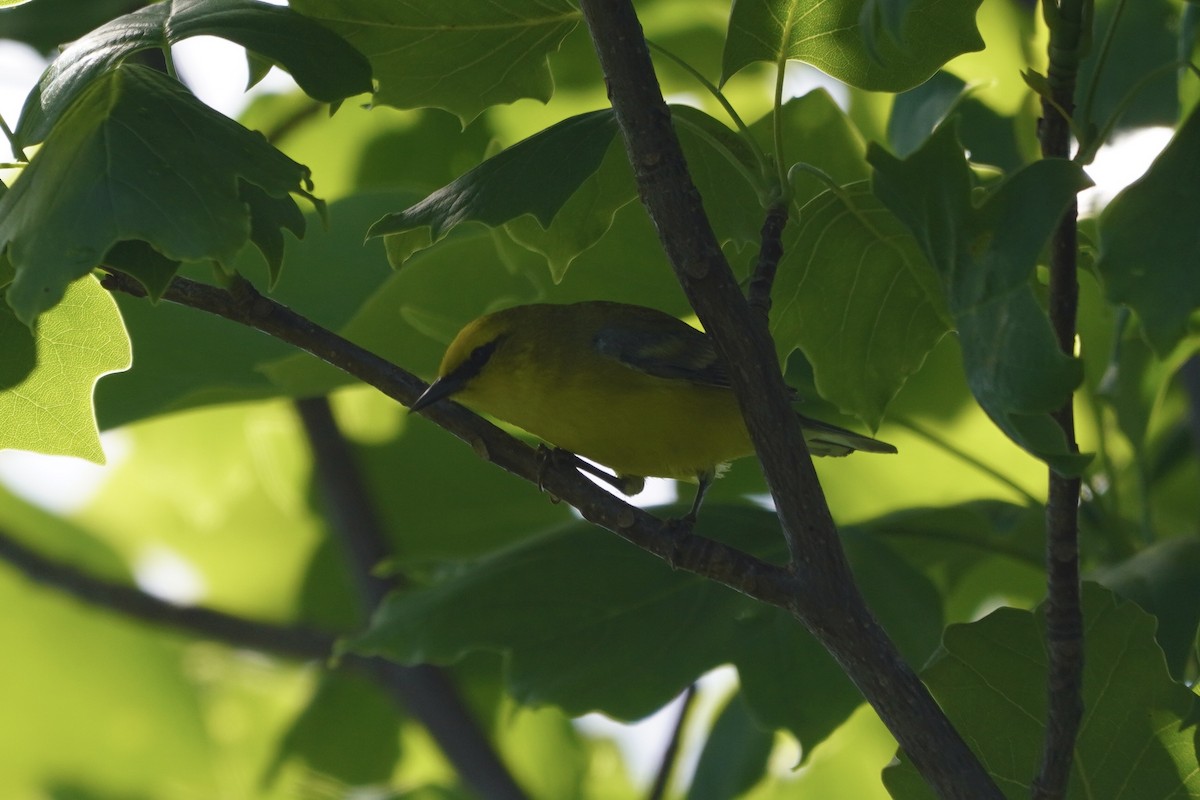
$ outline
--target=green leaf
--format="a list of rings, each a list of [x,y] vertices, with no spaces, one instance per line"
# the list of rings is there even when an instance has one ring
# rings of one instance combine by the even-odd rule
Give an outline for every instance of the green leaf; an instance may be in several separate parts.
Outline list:
[[[1193,111],[1143,177],[1116,196],[1100,217],[1098,269],[1110,300],[1130,306],[1137,313],[1145,335],[1160,357],[1166,356],[1189,330],[1189,317],[1200,304],[1200,281],[1196,280],[1196,257],[1200,250],[1200,229],[1194,224],[1200,213],[1200,109]]]
[[[284,762],[291,759],[300,759],[312,770],[334,779],[348,787],[388,783],[400,754],[398,738],[399,723],[393,700],[378,683],[363,676],[340,670],[321,675],[316,691],[284,736],[265,781],[273,782]],[[350,729],[356,733],[351,738],[345,734]]]
[[[955,55],[983,49],[984,44],[975,24],[975,14],[981,0],[945,4],[937,0],[911,0],[899,37],[875,41],[873,53],[865,42],[861,18],[865,0],[833,0],[815,5],[803,0],[739,0],[733,5],[723,58],[722,83],[752,62],[765,61],[781,66],[789,59],[804,61],[838,79],[864,90],[899,92],[920,84]]]
[[[77,456],[101,464],[104,460],[91,395],[99,377],[129,368],[131,361],[130,344],[114,301],[92,278],[70,284],[62,303],[41,317],[30,342],[29,329],[11,315],[7,307],[0,306],[0,341],[5,341],[5,357],[0,362],[0,448],[14,448],[45,453]]]
[[[27,325],[60,298],[66,286],[100,264],[111,247],[124,240],[142,240],[171,262],[214,259],[227,267],[249,239],[271,252],[263,227],[269,218],[295,229],[290,192],[307,195],[308,170],[269,146],[264,139],[205,106],[172,78],[140,66],[124,66],[93,82],[62,119],[15,185],[0,200],[0,247],[5,247],[18,275],[8,290],[8,302]],[[136,272],[151,288],[163,285],[161,269],[148,278]],[[247,183],[262,191],[242,189]]]
[[[713,726],[702,751],[687,796],[687,800],[724,800],[740,796],[763,778],[774,743],[773,733],[763,729],[753,718],[741,694],[735,694],[727,703]]]
[[[580,12],[569,0],[497,0],[487,3],[420,0],[399,4],[386,0],[294,0],[291,4],[298,12],[322,21],[350,41],[370,59],[378,85],[374,102],[403,108],[440,107],[458,115],[465,124],[490,105],[509,103],[524,97],[548,101],[554,88],[546,58],[578,24]]]
[[[170,797],[184,791],[212,798],[223,791],[213,769],[214,741],[210,736],[205,706],[197,696],[196,675],[185,668],[184,643],[148,627],[96,609],[36,585],[8,566],[0,572],[0,604],[21,610],[0,618],[0,634],[7,646],[0,693],[6,724],[0,727],[0,748],[4,753],[4,769],[0,771],[0,795],[7,797],[141,798]],[[113,551],[79,529],[52,518],[21,532],[21,540],[36,543],[40,552],[54,552],[70,563],[83,560],[102,561],[121,581],[129,578]],[[13,533],[15,498],[0,492],[0,517],[7,532]]]
[[[495,227],[526,214],[533,215],[544,230],[550,227],[557,214],[588,179],[596,172],[615,139],[616,125],[610,110],[601,110],[569,118],[499,153],[407,209],[387,215],[371,226],[367,237],[389,235],[389,257],[397,267],[418,250],[431,246],[458,224],[471,221]]]
[[[943,289],[962,344],[964,363],[972,393],[991,418],[1013,441],[1060,472],[1077,474],[1091,457],[1069,452],[1063,434],[1049,413],[1066,403],[1083,378],[1080,362],[1060,352],[1045,313],[1038,303],[1031,282],[1037,257],[1071,199],[1087,182],[1078,166],[1065,160],[1043,160],[1026,167],[987,193],[979,206],[972,201],[972,176],[952,125],[942,125],[921,149],[902,161],[874,145],[867,156],[875,168],[874,193],[910,230],[942,279]]]
[[[1180,30],[1183,9],[1191,5],[1170,0],[1143,0],[1134,4],[1115,0],[1096,0],[1092,26],[1097,35],[1089,57],[1080,64],[1077,86],[1091,90],[1092,81],[1098,79],[1090,118],[1083,121],[1101,127],[1124,106],[1116,127],[1118,131],[1158,125],[1173,126],[1180,117],[1180,109],[1177,91],[1180,76],[1189,71],[1169,68],[1187,55],[1190,48],[1180,51],[1176,31]],[[1113,25],[1111,40],[1104,42],[1107,57],[1099,74],[1100,32],[1108,30]]]
[[[907,157],[920,148],[930,135],[951,113],[965,96],[966,84],[962,79],[947,72],[939,71],[929,80],[914,88],[897,95],[894,100],[887,128],[888,141],[894,153],[901,158]]]
[[[1186,667],[1195,647],[1200,617],[1200,538],[1193,536],[1182,536],[1155,543],[1133,557],[1113,566],[1099,570],[1090,577],[1117,593],[1135,602],[1158,620],[1156,639],[1163,651],[1171,674],[1177,679],[1184,680]]]
[[[845,413],[853,414],[875,429],[890,401],[951,325],[937,277],[907,229],[872,195],[867,182],[859,182],[838,193],[827,191],[808,203],[800,212],[800,223],[789,226],[773,292],[771,325],[781,360],[800,347],[813,367],[818,392]]]
[[[596,709],[620,719],[636,719],[662,706],[703,672],[727,661],[737,666],[753,715],[766,725],[790,728],[807,747],[828,735],[862,700],[825,652],[786,613],[765,607],[714,583],[677,571],[606,532],[578,523],[459,569],[434,585],[391,597],[377,614],[369,630],[352,647],[407,663],[454,661],[473,649],[507,653],[509,689],[521,704],[553,703],[573,715]],[[869,537],[853,532],[847,537],[849,558],[905,654],[919,664],[935,646],[941,625],[937,592],[922,577],[898,563],[893,551]],[[783,549],[773,514],[757,509],[714,506],[701,517],[701,532],[736,531],[740,546],[779,557]],[[804,684],[780,684],[779,674],[804,674]]]
[[[1044,597],[1044,509],[1039,506],[1026,506],[995,500],[979,500],[949,506],[909,508],[862,523],[861,527],[888,544],[898,553],[936,581],[943,597],[949,620],[960,621],[973,619],[981,608],[1001,598],[1008,604],[1027,603],[1031,608]]]
[[[118,426],[159,414],[205,405],[291,394],[288,387],[272,382],[259,368],[296,352],[292,346],[247,327],[234,324],[219,317],[173,303],[152,303],[120,293],[117,297],[136,355],[132,370],[102,381],[96,395],[98,417],[103,428]],[[382,193],[351,197],[331,204],[329,212],[333,224],[327,229],[314,223],[305,239],[287,244],[288,268],[273,291],[273,297],[326,328],[338,329],[350,320],[360,305],[393,275],[379,246],[362,246],[361,231],[385,209],[412,196],[400,193]],[[249,249],[243,249],[231,267],[257,284],[266,280],[262,264]],[[193,279],[212,280],[211,270],[199,265],[184,270]],[[393,310],[390,328],[393,338],[412,348],[412,338],[398,336]],[[350,381],[345,378],[326,386],[324,390]],[[331,366],[328,371],[344,375]]]
[[[594,171],[585,177],[557,210],[548,225],[528,213],[505,222],[504,227],[511,238],[519,244],[546,257],[554,282],[561,281],[572,261],[581,253],[596,243],[610,228],[616,212],[637,197],[627,154],[615,136]]]
[[[302,89],[322,102],[337,102],[348,96],[371,91],[371,71],[365,58],[332,31],[289,9],[251,0],[169,0],[155,3],[112,20],[72,44],[47,69],[26,102],[16,134],[23,146],[43,141],[71,105],[96,81],[117,67],[132,54],[145,49],[165,48],[192,36],[209,35],[229,39],[290,72]]]
[[[1127,797],[1142,800],[1195,796],[1200,790],[1200,765],[1197,761],[1195,725],[1187,723],[1196,699],[1188,687],[1171,681],[1153,635],[1155,620],[1132,603],[1125,602],[1098,585],[1084,584],[1085,645],[1082,719],[1068,797]],[[1045,609],[1034,614],[1004,607],[975,623],[952,626],[945,633],[944,653],[922,676],[943,709],[979,756],[1007,798],[1026,798],[1039,764],[1045,715]],[[885,769],[885,782],[894,798],[905,800],[932,796],[906,760],[902,767]]]
[[[127,12],[131,5],[127,0],[93,0],[82,4],[75,0],[39,0],[25,4],[21,8],[11,7],[5,10],[3,18],[4,38],[24,42],[42,53],[49,53],[62,43],[73,41],[114,17]]]

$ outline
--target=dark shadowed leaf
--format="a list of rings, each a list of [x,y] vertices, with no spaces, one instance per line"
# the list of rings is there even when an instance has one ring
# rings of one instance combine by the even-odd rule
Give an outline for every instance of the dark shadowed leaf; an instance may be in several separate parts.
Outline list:
[[[723,800],[739,797],[762,779],[774,744],[773,732],[764,728],[755,721],[741,695],[736,693],[727,703],[715,723],[706,741],[687,795],[687,800]]]
[[[462,567],[432,586],[394,596],[379,611],[369,631],[354,644],[355,649],[405,662],[452,662],[474,649],[507,653],[509,690],[523,703],[553,703],[573,715],[597,709],[620,719],[637,719],[662,706],[702,673],[725,662],[737,665],[751,713],[766,726],[788,728],[808,747],[827,736],[862,700],[821,647],[787,614],[766,608],[732,591],[671,568],[615,537],[581,523]],[[923,577],[897,560],[891,549],[866,535],[851,533],[846,537],[850,560],[884,622],[911,659],[920,664],[936,645],[941,619],[938,595]],[[701,531],[736,531],[740,547],[778,555],[782,548],[773,515],[757,509],[714,506],[701,517]],[[804,674],[804,683],[779,683],[779,674]]]
[[[1077,743],[1069,797],[1136,798],[1140,800],[1192,797],[1200,790],[1200,764],[1197,760],[1196,726],[1187,722],[1196,700],[1189,688],[1171,680],[1153,635],[1154,619],[1137,607],[1093,583],[1084,586],[1085,643],[1084,714]],[[952,626],[945,633],[944,653],[921,675],[938,701],[981,759],[1007,798],[1026,798],[1039,763],[1045,715],[1045,609],[1032,613],[1004,607],[975,623]],[[933,797],[906,759],[902,765],[885,770],[885,781],[894,798],[904,800]]]
[[[548,101],[554,88],[546,59],[579,22],[580,12],[569,0],[496,0],[486,3],[457,3],[432,0],[398,3],[387,0],[293,0],[291,6],[305,15],[319,19],[344,36],[369,58],[379,85],[374,102],[403,108],[440,107],[469,122],[489,105],[513,102],[524,97]]]
[[[1132,307],[1137,313],[1147,338],[1160,357],[1169,353],[1189,329],[1189,319],[1200,303],[1200,280],[1196,280],[1197,260],[1200,256],[1200,182],[1200,109],[1193,112],[1143,177],[1118,195],[1109,205],[1100,218],[1099,257],[1096,264],[1111,300]]]
[[[1183,680],[1186,664],[1194,651],[1200,619],[1200,538],[1193,536],[1181,536],[1156,543],[1127,560],[1096,572],[1092,577],[1123,597],[1133,600],[1159,621],[1155,637],[1163,651],[1172,675]]]
[[[308,195],[309,171],[268,145],[263,138],[210,109],[174,80],[149,68],[125,65],[94,82],[64,116],[14,186],[0,200],[0,243],[17,271],[7,299],[26,324],[58,301],[67,285],[95,268],[115,243],[141,239],[171,262],[213,260],[228,266],[248,240],[268,244],[263,225],[270,221],[296,230],[298,218],[278,208],[296,205],[288,193]],[[163,286],[161,264],[146,281],[149,289]],[[253,185],[249,207],[241,186]]]
[[[610,110],[601,110],[569,118],[499,153],[407,209],[387,215],[371,226],[367,236],[388,235],[389,258],[398,267],[415,252],[431,246],[457,225],[471,221],[495,227],[526,214],[532,215],[543,229],[547,229],[571,198],[596,172],[615,139],[616,125]],[[575,217],[580,224],[587,224],[587,219]]]
[[[72,44],[50,65],[29,97],[16,132],[24,146],[42,141],[71,105],[88,87],[135,52],[153,48],[164,48],[193,36],[208,35],[221,37],[246,47],[258,56],[289,71],[303,89],[314,98],[328,103],[371,90],[371,69],[365,58],[332,31],[287,8],[249,0],[171,0],[155,3],[108,22]]]
[[[1063,210],[1086,181],[1079,167],[1064,160],[1044,160],[1025,168],[989,192],[978,205],[972,199],[972,175],[952,125],[944,125],[911,157],[900,160],[875,145],[867,156],[875,168],[874,194],[907,226],[942,279],[943,289],[962,344],[964,363],[972,393],[996,424],[1016,443],[1060,471],[1077,474],[1089,457],[1070,453],[1061,431],[1048,413],[1064,404],[1082,380],[1081,363],[1059,351],[1045,312],[1039,305],[1031,282],[1037,258]]]

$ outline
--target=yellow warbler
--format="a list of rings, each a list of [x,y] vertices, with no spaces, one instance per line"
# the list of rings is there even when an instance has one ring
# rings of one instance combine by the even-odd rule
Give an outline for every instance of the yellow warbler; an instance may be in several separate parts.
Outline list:
[[[693,519],[708,486],[727,462],[754,453],[735,395],[710,337],[672,316],[650,308],[614,302],[592,301],[565,305],[535,304],[518,306],[480,317],[464,327],[446,350],[436,381],[411,406],[415,412],[447,396],[474,410],[507,421],[553,445],[612,468],[618,477],[596,472],[628,493],[638,492],[646,475],[698,482],[700,486],[688,517]],[[838,457],[857,450],[882,453],[897,452],[890,444],[799,415],[811,454]]]

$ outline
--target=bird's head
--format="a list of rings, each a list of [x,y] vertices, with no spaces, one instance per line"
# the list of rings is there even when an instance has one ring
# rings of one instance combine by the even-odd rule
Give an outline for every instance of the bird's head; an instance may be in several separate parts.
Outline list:
[[[459,332],[446,351],[438,371],[438,377],[417,399],[410,408],[411,412],[419,411],[444,398],[453,396],[468,388],[484,371],[497,349],[507,336],[511,326],[503,313],[481,317],[470,323]]]

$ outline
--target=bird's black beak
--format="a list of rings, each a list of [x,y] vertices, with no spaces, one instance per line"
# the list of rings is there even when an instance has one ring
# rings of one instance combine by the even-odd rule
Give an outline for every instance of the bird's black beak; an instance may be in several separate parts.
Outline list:
[[[475,379],[491,357],[503,337],[498,337],[473,350],[467,359],[452,371],[434,381],[417,399],[410,408],[410,412],[417,412],[444,398],[451,396],[464,389],[471,381]]]
[[[442,377],[434,381],[417,399],[410,407],[410,413],[420,411],[442,399],[451,396],[463,388],[464,381],[455,379],[455,375],[451,374]]]

